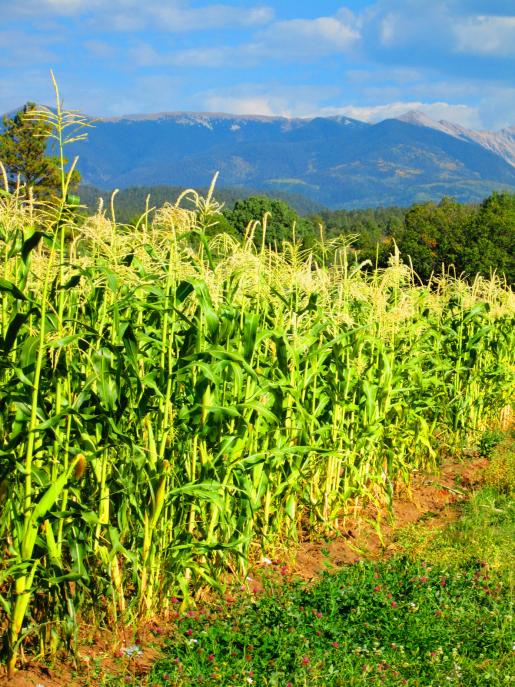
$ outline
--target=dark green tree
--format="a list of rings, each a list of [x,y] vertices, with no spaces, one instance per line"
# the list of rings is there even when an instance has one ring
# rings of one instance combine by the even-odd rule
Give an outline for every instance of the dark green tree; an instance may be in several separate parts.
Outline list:
[[[447,266],[454,265],[458,274],[467,270],[464,252],[470,225],[474,217],[475,211],[473,206],[459,204],[454,199],[445,197],[438,205],[432,202],[413,205],[405,215],[404,226],[393,234],[404,257],[410,256],[415,270],[422,279],[426,280],[434,273],[440,272],[443,265]]]
[[[4,131],[0,136],[0,159],[6,170],[11,191],[15,188],[19,180],[20,184],[33,189],[34,197],[39,200],[46,200],[61,195],[61,173],[59,163],[59,157],[48,154],[48,142],[51,131],[51,124],[31,115],[36,111],[36,104],[28,102],[13,118],[4,117],[3,122]],[[80,180],[79,172],[75,170],[71,178],[70,190],[76,188]]]
[[[504,274],[510,284],[515,284],[515,194],[506,192],[502,193],[495,192],[482,202],[470,227],[464,247],[464,268],[470,276],[479,273],[487,276],[494,270],[499,274]]]
[[[276,244],[280,245],[283,241],[291,241],[295,232],[296,239],[303,240],[314,231],[313,225],[307,220],[299,216],[286,202],[263,196],[252,196],[246,199],[237,201],[232,211],[228,211],[224,213],[229,222],[240,235],[244,234],[249,222],[258,220],[261,224],[265,213],[269,213],[265,238],[267,244],[272,245]],[[262,240],[262,227],[260,223],[254,234],[254,241],[258,246]]]

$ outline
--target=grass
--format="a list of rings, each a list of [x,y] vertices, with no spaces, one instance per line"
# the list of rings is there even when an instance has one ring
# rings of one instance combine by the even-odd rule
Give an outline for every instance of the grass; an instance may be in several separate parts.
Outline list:
[[[473,565],[476,560],[488,561],[489,567],[493,570],[501,570],[506,577],[510,570],[515,570],[515,556],[512,544],[515,539],[515,503],[513,499],[515,492],[515,444],[513,430],[501,442],[502,434],[497,434],[498,445],[491,447],[488,465],[484,471],[485,486],[473,494],[462,506],[459,520],[445,528],[440,530],[421,526],[417,523],[408,526],[399,531],[396,536],[398,548],[409,558],[414,560],[422,558],[432,564],[463,565]]]
[[[310,685],[407,685],[428,687],[449,684],[471,687],[475,685],[506,685],[515,679],[511,656],[513,637],[510,583],[505,570],[492,569],[483,561],[436,564],[396,557],[388,562],[356,564],[334,575],[326,575],[311,588],[293,584],[269,591],[258,599],[241,601],[234,606],[220,610],[216,621],[185,617],[178,624],[178,634],[169,641],[168,657],[158,662],[151,674],[150,685]]]
[[[406,552],[409,558],[423,558],[435,564],[455,565],[460,564],[466,565],[478,560],[487,560],[492,570],[505,569],[515,565],[515,557],[510,547],[515,538],[515,505],[511,497],[490,486],[483,489],[473,495],[464,509],[461,520],[442,531],[432,531],[414,524],[404,529],[398,536],[398,546]]]

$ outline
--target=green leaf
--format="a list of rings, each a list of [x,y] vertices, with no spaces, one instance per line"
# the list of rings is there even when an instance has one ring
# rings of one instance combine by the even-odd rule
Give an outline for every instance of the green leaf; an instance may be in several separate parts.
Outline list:
[[[20,290],[16,285],[9,281],[2,278],[0,278],[0,292],[5,292],[10,293],[18,300],[27,301],[28,299]]]
[[[16,313],[10,322],[5,336],[2,348],[5,355],[7,355],[11,350],[18,334],[20,330],[32,314],[33,310],[23,313]]]
[[[30,254],[38,245],[41,239],[44,237],[50,238],[49,235],[36,229],[29,238],[24,241],[21,252],[22,258],[26,264],[28,258]]]

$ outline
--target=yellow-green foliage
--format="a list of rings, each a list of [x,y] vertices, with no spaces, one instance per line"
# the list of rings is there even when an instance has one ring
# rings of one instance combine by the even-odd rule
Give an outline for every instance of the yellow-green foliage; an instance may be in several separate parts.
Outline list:
[[[485,483],[493,487],[502,493],[511,496],[515,493],[515,440],[512,434],[498,445],[493,454],[484,472],[484,477]]]
[[[414,560],[422,560],[429,564],[441,566],[458,567],[468,563],[475,565],[478,561],[487,562],[490,567],[512,582],[512,575],[515,558],[513,551],[513,540],[515,533],[515,506],[512,499],[491,486],[483,486],[471,495],[470,499],[461,507],[460,518],[455,522],[441,529],[419,523],[410,525],[397,533],[397,552],[407,556]]]
[[[148,616],[167,607],[172,594],[186,596],[203,584],[213,585],[227,566],[244,571],[251,544],[294,537],[301,521],[305,529],[325,526],[354,499],[390,500],[397,480],[407,480],[414,469],[435,465],[439,444],[461,445],[476,438],[511,400],[513,361],[513,295],[495,277],[470,284],[448,277],[422,287],[398,254],[386,270],[364,274],[345,245],[317,246],[306,252],[293,242],[274,250],[252,242],[253,226],[241,243],[224,236],[208,237],[209,224],[219,208],[192,194],[192,211],[169,205],[135,227],[118,226],[101,211],[83,222],[62,202],[57,209],[36,210],[20,196],[0,195],[0,541],[6,555],[0,568],[0,599],[5,612],[11,668],[22,637],[37,634],[46,651],[53,650],[56,634],[72,638],[76,613],[93,610],[106,619]]]

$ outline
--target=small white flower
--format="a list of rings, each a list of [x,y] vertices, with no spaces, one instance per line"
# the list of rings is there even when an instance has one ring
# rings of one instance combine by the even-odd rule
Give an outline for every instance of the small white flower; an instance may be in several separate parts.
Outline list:
[[[123,649],[122,650],[126,655],[130,657],[134,655],[140,655],[142,652],[139,646],[137,645],[132,645]]]
[[[272,565],[272,561],[270,558],[266,557],[262,557],[261,559],[261,563],[263,563],[267,565]]]

